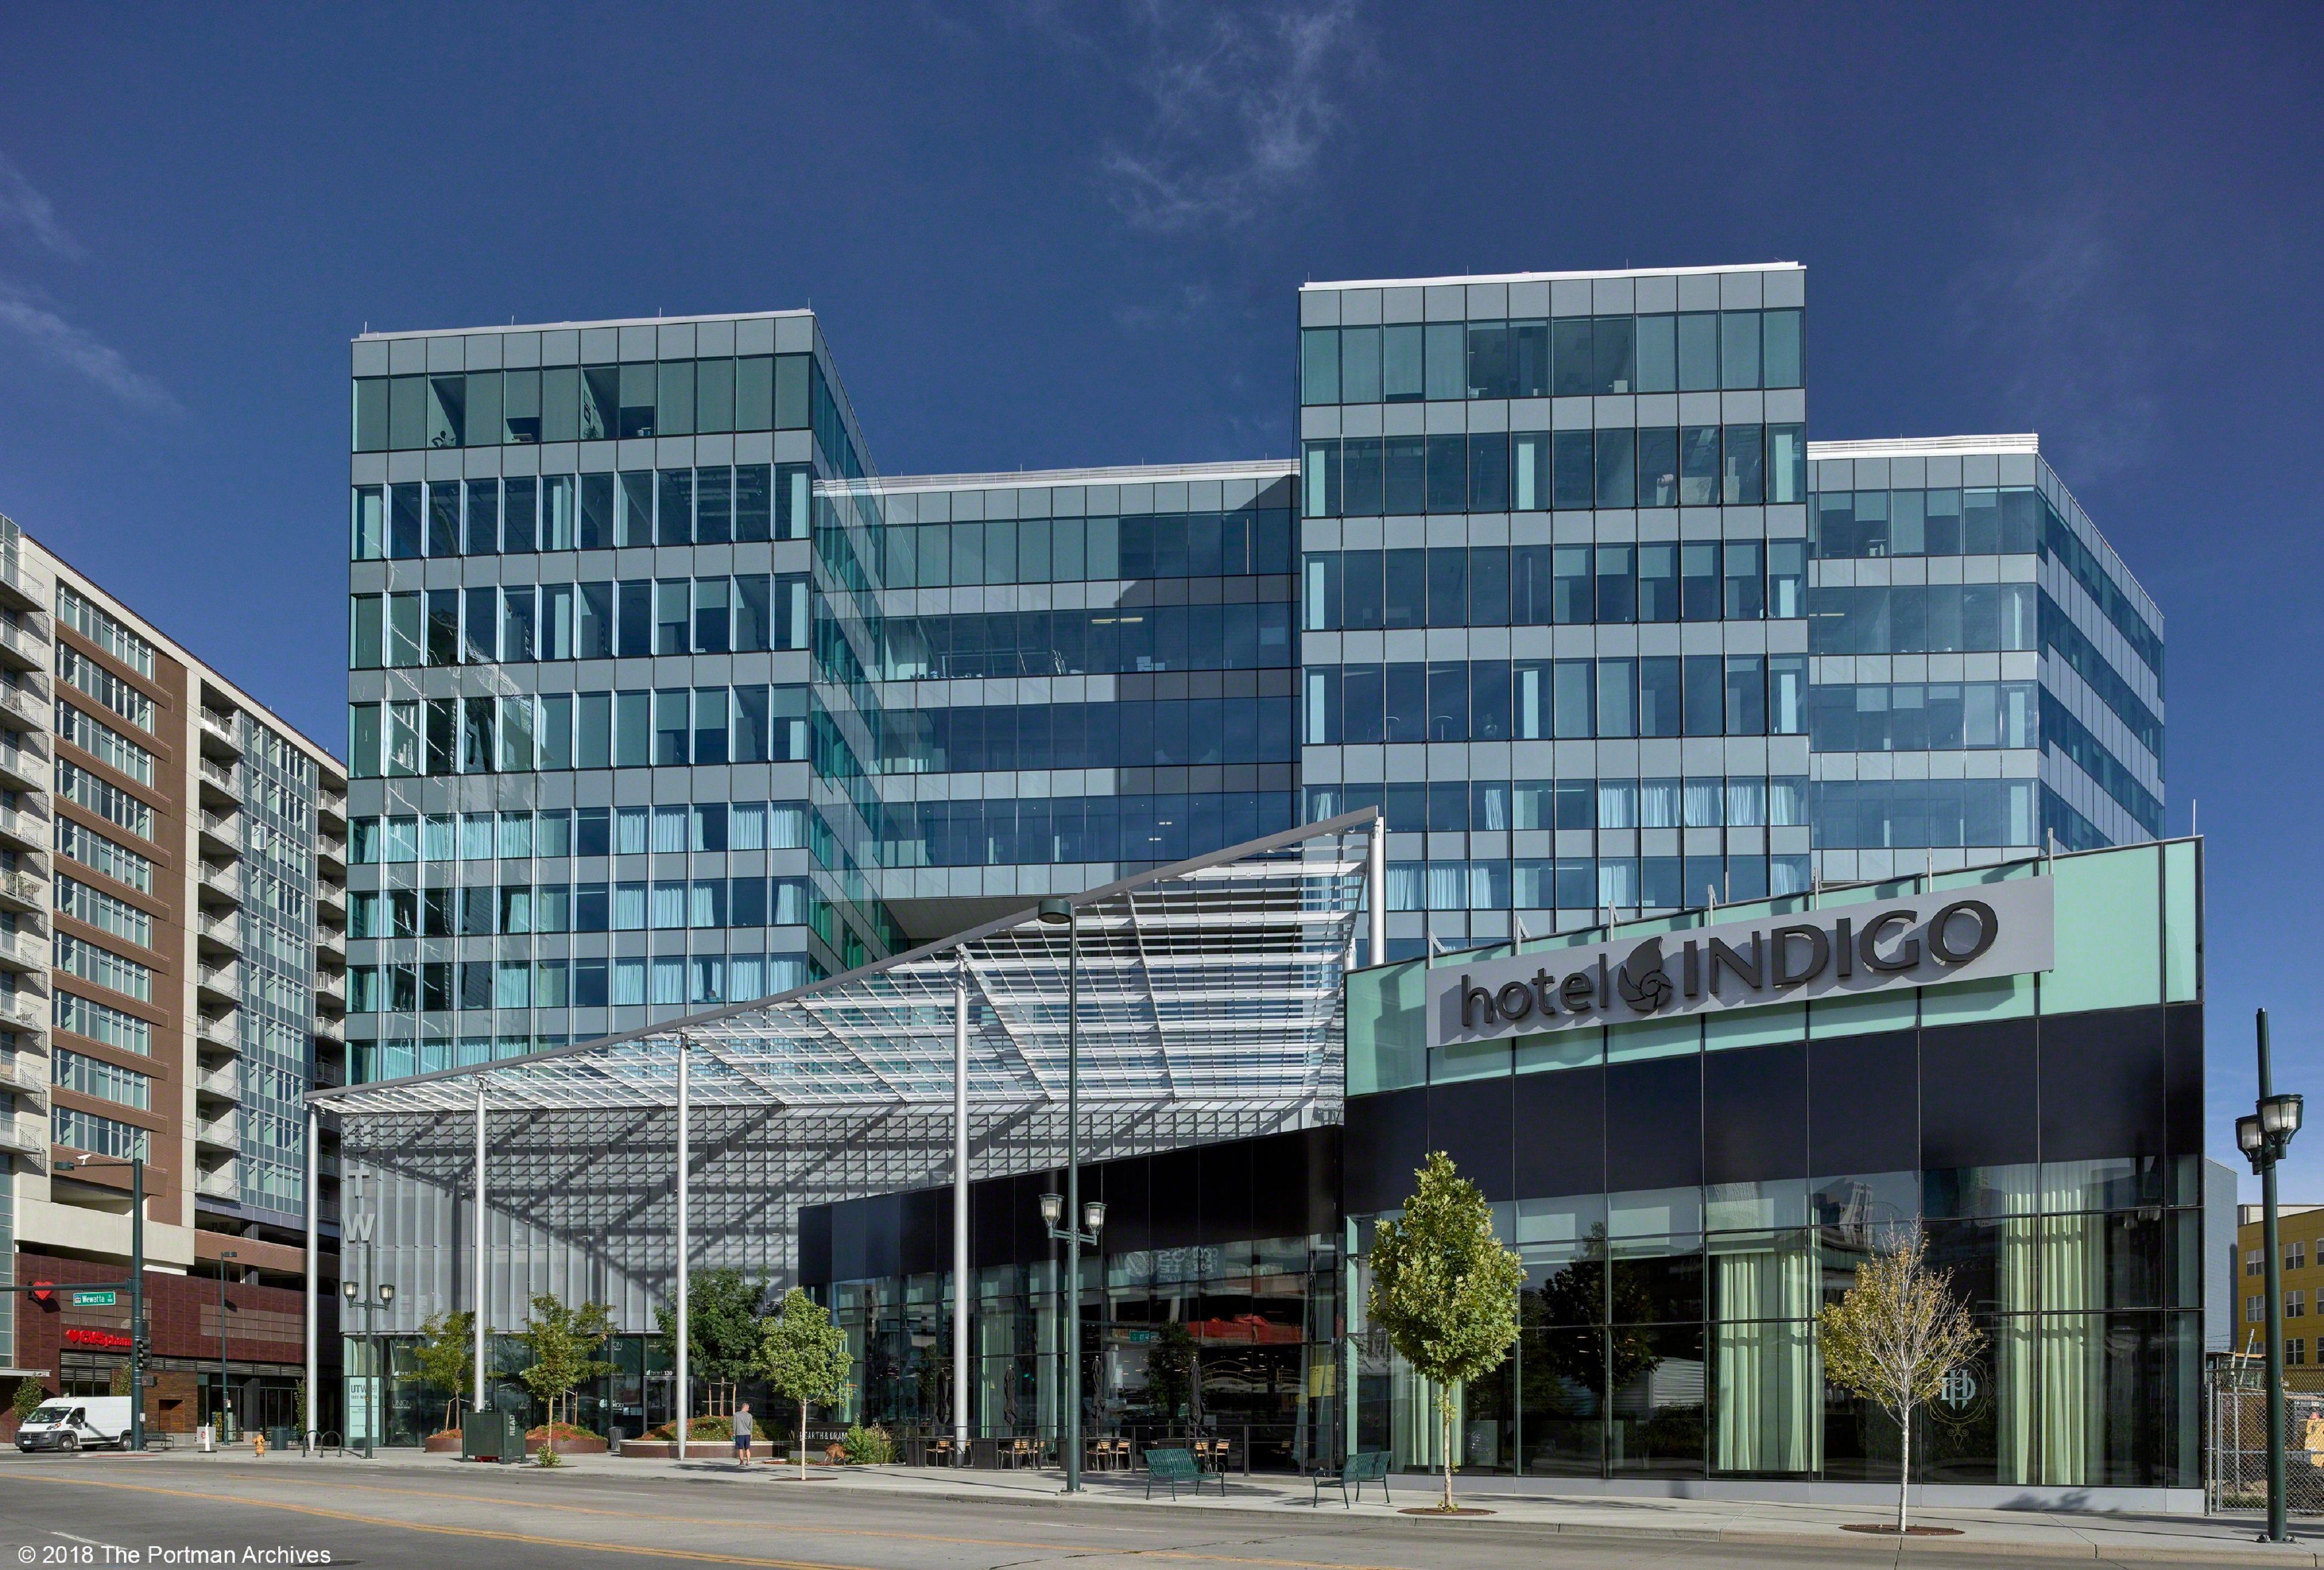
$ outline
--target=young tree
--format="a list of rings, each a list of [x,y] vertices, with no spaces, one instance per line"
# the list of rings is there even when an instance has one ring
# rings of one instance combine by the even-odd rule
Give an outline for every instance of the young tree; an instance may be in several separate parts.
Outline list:
[[[552,1450],[560,1405],[578,1383],[613,1371],[613,1365],[595,1356],[613,1329],[606,1306],[592,1302],[570,1308],[553,1294],[540,1294],[531,1299],[532,1316],[517,1337],[530,1352],[531,1362],[519,1376],[534,1394],[544,1400],[549,1411],[544,1447]]]
[[[13,1396],[12,1407],[20,1425],[44,1403],[48,1398],[44,1385],[38,1378],[27,1377],[19,1381]]]
[[[1977,1353],[1984,1339],[1967,1310],[1951,1294],[1950,1271],[1928,1265],[1925,1237],[1916,1227],[1894,1232],[1857,1270],[1855,1282],[1838,1303],[1825,1306],[1819,1316],[1819,1336],[1825,1379],[1882,1407],[1899,1426],[1903,1442],[1895,1529],[1901,1536],[1907,1530],[1913,1419],[1916,1408],[1936,1397],[1945,1378]]]
[[[1416,1172],[1420,1185],[1399,1218],[1380,1223],[1370,1258],[1372,1279],[1366,1311],[1419,1375],[1436,1383],[1444,1464],[1442,1510],[1452,1511],[1454,1389],[1499,1367],[1517,1338],[1517,1294],[1524,1276],[1520,1258],[1495,1237],[1489,1206],[1475,1185],[1459,1177],[1449,1156],[1436,1150]]]
[[[463,1391],[469,1388],[473,1366],[473,1314],[469,1311],[439,1312],[424,1321],[420,1328],[421,1338],[414,1349],[416,1368],[426,1386],[447,1393],[443,1427],[447,1430],[454,1426],[454,1413]]]
[[[1166,1321],[1158,1329],[1147,1358],[1147,1392],[1151,1402],[1158,1408],[1166,1424],[1176,1421],[1183,1407],[1189,1423],[1199,1423],[1200,1346],[1184,1322]]]
[[[689,1279],[688,1346],[689,1374],[719,1385],[738,1385],[749,1380],[757,1370],[761,1345],[761,1306],[769,1285],[764,1278],[746,1278],[741,1270],[728,1266],[695,1274]],[[676,1318],[674,1307],[659,1304],[655,1309],[661,1349],[675,1367]]]
[[[799,1404],[799,1476],[807,1477],[806,1430],[809,1406],[835,1401],[843,1391],[853,1363],[844,1330],[832,1322],[826,1310],[798,1288],[790,1289],[775,1317],[765,1322],[760,1366],[774,1390]]]

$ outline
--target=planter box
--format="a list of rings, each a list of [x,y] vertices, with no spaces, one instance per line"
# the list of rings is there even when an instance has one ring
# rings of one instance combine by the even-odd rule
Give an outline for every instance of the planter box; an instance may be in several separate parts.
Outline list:
[[[608,1444],[604,1439],[593,1436],[561,1438],[556,1441],[555,1447],[560,1455],[601,1455],[608,1452]],[[544,1445],[544,1438],[529,1435],[526,1441],[527,1455],[536,1454]]]
[[[462,1436],[457,1431],[428,1436],[423,1441],[423,1451],[428,1454],[459,1454],[462,1448]]]

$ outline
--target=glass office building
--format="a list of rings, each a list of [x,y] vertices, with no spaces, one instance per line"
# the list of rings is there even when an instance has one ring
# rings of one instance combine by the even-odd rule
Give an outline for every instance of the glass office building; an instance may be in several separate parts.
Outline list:
[[[875,888],[878,612],[872,572],[880,542],[844,495],[812,500],[817,483],[862,478],[865,451],[812,315],[793,313],[564,328],[368,336],[355,344],[350,679],[355,811],[351,1073],[360,1081],[516,1055],[727,1001],[776,993],[890,952],[894,935]]]
[[[1805,888],[2153,837],[2163,827],[2160,614],[2026,438],[1809,443],[1805,270],[1770,266],[1304,286],[1297,295],[1296,460],[899,479],[877,476],[811,313],[364,337],[355,345],[350,627],[355,1073],[377,1076],[530,1050],[799,985],[1009,907],[1369,804],[1390,821],[1390,956]]]
[[[1807,1322],[1882,1222],[1920,1220],[1972,1290],[1996,1348],[1975,1399],[1926,1448],[1932,1480],[1980,1488],[2181,1487],[2191,1463],[2200,1101],[2192,845],[2118,850],[2163,832],[2161,615],[2027,437],[1811,442],[1806,272],[1775,265],[1307,284],[1282,324],[1296,450],[1246,463],[898,477],[875,472],[817,321],[808,312],[364,337],[353,346],[348,1067],[354,1086],[510,1061],[778,994],[1130,874],[1367,808],[1385,815],[1381,937],[1353,937],[1347,1081],[1297,1117],[1123,1140],[1092,1173],[1124,1224],[1084,1305],[1111,1418],[1167,1421],[1151,1348],[1217,1353],[1207,1408],[1278,1460],[1384,1445],[1413,1466],[1436,1460],[1416,1388],[1360,1323],[1366,1233],[1425,1147],[1445,1146],[1486,1185],[1530,1270],[1519,1358],[1466,1397],[1462,1464],[1534,1477],[1838,1482],[1879,1476],[1892,1434],[1821,1390]],[[1444,954],[1544,946],[1899,890],[2024,876],[2055,853],[2062,956],[2054,974],[1563,1036],[1557,1049],[1451,1062],[1414,1045],[1387,997]],[[706,1257],[827,1291],[868,1371],[856,1415],[927,1421],[950,1262],[929,1224],[936,1132],[816,1165],[812,1193],[769,1145],[703,1241]],[[977,1409],[991,1432],[1056,1424],[1058,1271],[1018,1211],[1059,1158],[1048,1141],[979,1144]],[[533,1279],[608,1297],[623,1336],[647,1336],[667,1257],[559,1209],[585,1173],[529,1148],[493,1299],[521,1304]],[[378,1175],[411,1270],[452,1214],[465,1131],[349,1125],[355,1163]],[[2068,911],[2149,969],[2062,952]],[[626,1412],[650,1413],[653,1365],[636,1348]]]
[[[2051,845],[2077,849],[2154,838],[2163,832],[2161,614],[2040,454],[2034,436],[1811,444],[1814,501],[1810,588],[1812,818],[1822,875],[1842,881],[1987,862]]]

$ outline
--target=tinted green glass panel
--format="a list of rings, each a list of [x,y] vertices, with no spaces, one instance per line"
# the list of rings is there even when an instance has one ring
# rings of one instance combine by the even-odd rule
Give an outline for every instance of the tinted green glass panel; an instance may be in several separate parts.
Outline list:
[[[1347,978],[1346,1089],[1351,1095],[1421,1085],[1427,1070],[1424,1020],[1425,963],[1412,961],[1351,973]]]

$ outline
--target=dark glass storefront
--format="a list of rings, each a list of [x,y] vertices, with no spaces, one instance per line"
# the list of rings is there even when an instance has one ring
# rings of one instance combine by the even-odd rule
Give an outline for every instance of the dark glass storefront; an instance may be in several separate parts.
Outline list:
[[[1084,1167],[1081,1192],[1107,1205],[1100,1250],[1082,1264],[1082,1349],[1085,1432],[1151,1436],[1201,1427],[1237,1442],[1256,1467],[1293,1466],[1337,1450],[1339,1319],[1338,1129],[1323,1128],[1173,1150]],[[883,1196],[802,1212],[801,1279],[832,1304],[857,1359],[859,1389],[845,1417],[906,1427],[950,1426],[950,1188]],[[1063,1191],[1062,1174],[1034,1173],[972,1185],[972,1431],[981,1436],[1055,1438],[1061,1427],[1062,1253],[1047,1239],[1038,1205],[1043,1192]]]
[[[1425,974],[1470,956],[1379,965],[1348,979],[1345,1126],[1166,1152],[1088,1168],[1083,1192],[1109,1205],[1103,1244],[1082,1280],[1085,1426],[1093,1434],[1198,1425],[1249,1435],[1254,1465],[1386,1448],[1404,1468],[1442,1464],[1434,1395],[1364,1320],[1365,1251],[1379,1216],[1400,1206],[1427,1151],[1443,1149],[1482,1188],[1526,1267],[1519,1345],[1503,1369],[1459,1392],[1454,1459],[1465,1471],[1564,1480],[1894,1482],[1901,1438],[1884,1415],[1824,1382],[1814,1316],[1851,1284],[1856,1265],[1901,1227],[1919,1227],[1986,1334],[1978,1358],[1950,1379],[1914,1437],[1914,1474],[1932,1483],[1996,1489],[2192,1488],[2198,1480],[2205,1273],[2200,845],[2175,841],[1727,909],[1722,919],[2041,876],[2052,883],[2056,947],[2052,968],[1995,979],[1880,990],[1432,1049],[1421,1028]],[[801,1278],[833,1304],[861,1360],[855,1418],[948,1427],[950,1190],[933,1188],[803,1212]],[[1038,1205],[1061,1178],[1040,1172],[974,1185],[972,1424],[977,1434],[1054,1436],[1059,1427],[1058,1267]],[[1622,926],[1625,939],[1703,924],[1692,915]]]
[[[2191,1488],[2199,1464],[2203,1082],[2197,845],[2181,842],[1936,878],[1939,887],[2043,874],[2055,882],[2058,963],[2047,972],[1524,1038],[1488,1048],[1425,1047],[1417,1002],[1425,961],[1377,968],[1350,982],[1350,1096],[1346,1106],[1345,1203],[1357,1236],[1354,1444],[1422,1466],[1441,1461],[1430,1393],[1361,1322],[1362,1250],[1377,1216],[1399,1205],[1425,1152],[1443,1149],[1495,1204],[1526,1267],[1520,1344],[1508,1366],[1463,1391],[1455,1460],[1464,1467],[1550,1477],[1894,1480],[1900,1437],[1884,1415],[1822,1381],[1812,1316],[1851,1284],[1855,1264],[1895,1228],[1917,1224],[1986,1333],[1982,1355],[1950,1380],[1914,1439],[1914,1474],[1934,1483]],[[1911,891],[1900,886],[1825,895],[1826,905]],[[1624,934],[1683,930],[1683,919],[1624,928]]]

